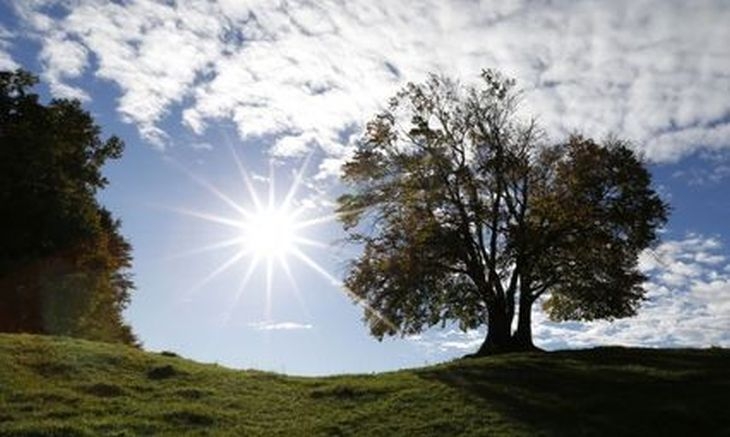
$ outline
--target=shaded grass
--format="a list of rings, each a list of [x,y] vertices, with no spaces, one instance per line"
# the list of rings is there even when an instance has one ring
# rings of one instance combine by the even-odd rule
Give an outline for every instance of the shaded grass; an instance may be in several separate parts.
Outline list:
[[[61,338],[24,335],[0,335],[0,436],[105,435],[370,435],[374,436],[413,435],[730,435],[726,401],[730,388],[730,352],[725,350],[650,350],[614,348],[535,354],[515,354],[489,358],[462,360],[428,368],[372,375],[300,378],[255,371],[236,371],[213,365],[203,365],[168,354],[147,353],[128,347]]]
[[[426,369],[418,372],[426,378],[443,382],[468,394],[477,401],[488,403],[503,416],[527,426],[534,435],[730,435],[730,419],[727,414],[727,394],[730,389],[730,353],[725,350],[668,350],[609,348],[588,350],[507,356],[498,360],[465,360],[455,367]]]

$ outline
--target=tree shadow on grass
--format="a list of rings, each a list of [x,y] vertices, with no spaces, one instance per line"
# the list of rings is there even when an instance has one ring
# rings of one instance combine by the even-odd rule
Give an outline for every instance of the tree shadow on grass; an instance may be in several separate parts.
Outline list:
[[[463,392],[484,407],[491,409],[541,435],[730,435],[730,419],[727,414],[727,397],[730,390],[730,351],[644,350],[617,348],[601,348],[591,350],[499,356],[492,358],[463,360],[453,365],[421,371],[419,376],[444,383]]]

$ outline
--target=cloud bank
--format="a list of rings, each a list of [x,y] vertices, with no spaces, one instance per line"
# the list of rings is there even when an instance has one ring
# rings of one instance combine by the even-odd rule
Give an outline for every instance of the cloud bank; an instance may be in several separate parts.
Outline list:
[[[272,153],[295,156],[319,147],[329,158],[327,170],[336,171],[337,160],[347,155],[352,135],[402,83],[421,80],[427,72],[440,72],[474,80],[482,67],[495,67],[516,78],[527,93],[525,110],[537,115],[550,132],[557,136],[578,129],[597,137],[613,132],[632,139],[656,162],[673,162],[698,150],[726,150],[730,148],[730,26],[730,8],[724,0],[527,1],[422,0],[409,2],[375,1],[338,1],[202,0],[110,2],[37,0],[14,2],[17,12],[42,44],[40,58],[55,95],[89,98],[80,79],[87,73],[118,86],[118,111],[123,119],[136,125],[148,141],[164,146],[170,133],[162,131],[159,124],[175,110],[179,123],[200,134],[219,120],[233,120],[242,138],[272,138]]]

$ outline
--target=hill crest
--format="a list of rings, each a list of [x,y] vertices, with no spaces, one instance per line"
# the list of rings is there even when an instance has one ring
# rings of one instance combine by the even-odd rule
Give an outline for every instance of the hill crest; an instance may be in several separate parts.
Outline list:
[[[227,435],[528,435],[678,435],[696,433],[730,436],[730,424],[725,403],[730,387],[730,351],[722,349],[636,349],[611,347],[586,350],[510,355],[456,361],[429,367],[377,374],[322,377],[296,377],[251,370],[241,371],[117,345],[54,337],[0,334],[0,435],[177,435],[184,434]]]

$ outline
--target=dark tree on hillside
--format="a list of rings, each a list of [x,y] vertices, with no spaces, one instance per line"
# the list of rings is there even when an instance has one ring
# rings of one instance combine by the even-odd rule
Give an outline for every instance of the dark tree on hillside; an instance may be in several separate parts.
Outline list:
[[[0,72],[0,331],[42,333],[68,335],[108,341],[135,342],[133,334],[122,318],[121,312],[129,301],[133,284],[128,270],[131,265],[131,247],[119,232],[119,222],[95,200],[96,192],[108,183],[100,171],[106,160],[120,158],[124,145],[116,136],[104,141],[100,139],[100,129],[78,101],[59,99],[44,105],[31,90],[38,80],[26,71]]]
[[[487,325],[487,338],[478,353],[533,349],[530,314],[534,303],[540,301],[550,317],[557,320],[611,318],[634,315],[643,298],[645,277],[637,270],[638,254],[657,240],[656,230],[666,221],[667,207],[652,188],[650,173],[625,142],[613,139],[601,144],[580,136],[572,136],[559,145],[547,145],[535,122],[522,122],[515,113],[518,96],[512,82],[489,70],[482,73],[480,87],[464,86],[447,78],[432,76],[423,84],[407,84],[369,124],[354,155],[344,166],[343,179],[350,191],[339,199],[339,215],[351,240],[363,247],[362,255],[353,262],[344,283],[370,306],[364,315],[374,336],[417,333],[432,325],[455,320],[464,329]]]

